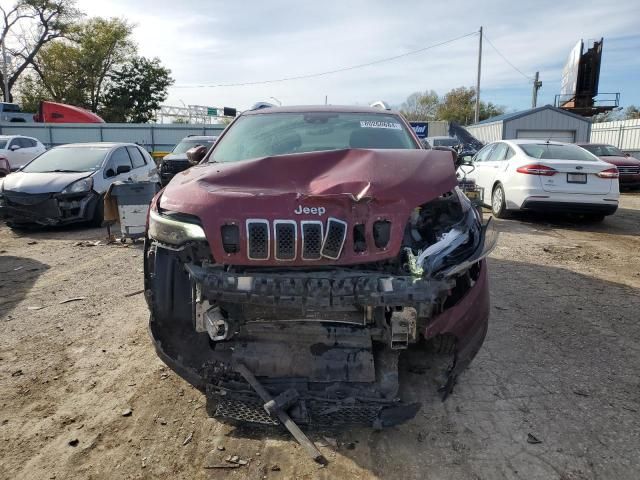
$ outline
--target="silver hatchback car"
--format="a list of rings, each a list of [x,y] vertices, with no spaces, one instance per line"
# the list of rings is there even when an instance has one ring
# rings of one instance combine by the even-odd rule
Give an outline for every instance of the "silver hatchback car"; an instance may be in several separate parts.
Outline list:
[[[127,143],[100,143],[70,144],[56,147],[43,153],[18,171],[0,179],[0,217],[4,217],[11,228],[30,224],[47,225],[56,225],[87,221],[99,227],[103,219],[103,198],[110,185],[116,181],[147,181],[159,183],[159,178],[155,162],[147,151],[135,144]]]

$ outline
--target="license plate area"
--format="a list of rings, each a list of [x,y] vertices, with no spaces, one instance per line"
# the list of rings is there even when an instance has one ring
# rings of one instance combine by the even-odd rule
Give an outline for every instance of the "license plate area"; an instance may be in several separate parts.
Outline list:
[[[580,184],[586,184],[587,182],[587,174],[585,173],[567,173],[567,183]]]

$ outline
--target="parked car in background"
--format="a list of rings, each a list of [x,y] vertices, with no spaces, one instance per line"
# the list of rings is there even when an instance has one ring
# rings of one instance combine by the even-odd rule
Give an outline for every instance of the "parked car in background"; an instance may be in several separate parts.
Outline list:
[[[10,165],[8,159],[4,156],[0,156],[0,178],[4,177],[10,173],[11,172]]]
[[[18,135],[0,135],[0,155],[4,156],[9,162],[11,171],[15,170],[28,163],[46,150],[45,146],[36,138],[29,137]]]
[[[0,217],[4,217],[12,228],[33,224],[44,225],[56,225],[88,221],[99,227],[103,218],[103,197],[110,185],[116,181],[149,181],[160,183],[155,162],[145,150],[134,144],[126,143],[87,143],[64,145],[48,150],[20,170],[0,180]]]
[[[473,158],[474,170],[473,177],[479,187],[483,188],[483,203],[491,206],[494,217],[503,218],[511,211],[522,210],[584,214],[594,220],[600,220],[616,211],[619,197],[618,169],[577,145],[551,141],[535,140],[505,140],[492,143],[481,149]]]
[[[399,399],[398,358],[411,347],[418,356],[432,349],[453,359],[442,383],[443,396],[450,393],[458,375],[472,361],[485,339],[490,308],[486,256],[496,242],[489,226],[483,226],[468,198],[459,190],[452,155],[450,151],[423,150],[411,127],[400,114],[376,108],[321,106],[264,108],[243,113],[226,129],[207,156],[191,159],[199,163],[173,179],[151,204],[145,251],[145,295],[151,311],[150,330],[159,356],[177,373],[207,394],[207,412],[216,416],[260,422],[265,418],[262,398],[252,391],[255,384],[245,371],[260,379],[274,397],[293,390],[295,407],[288,410],[295,421],[318,424],[361,423],[385,427],[414,417],[420,405]]]
[[[180,141],[174,148],[171,153],[165,156],[160,163],[160,172],[161,182],[164,187],[178,173],[187,169],[192,166],[187,158],[186,151],[199,146],[206,146],[208,151],[214,144],[217,138],[216,136],[203,136],[191,135]]]
[[[34,114],[22,112],[21,108],[18,104],[5,102],[0,102],[0,121],[7,122],[21,122],[19,123],[34,122]]]
[[[577,144],[580,146],[595,155],[602,160],[616,166],[618,170],[620,187],[640,187],[640,160],[633,157],[628,154],[624,153],[616,147],[608,144]]]
[[[458,139],[454,137],[444,136],[435,136],[431,137],[426,137],[423,142],[423,145],[427,148],[431,148],[441,146],[456,148],[461,143]]]

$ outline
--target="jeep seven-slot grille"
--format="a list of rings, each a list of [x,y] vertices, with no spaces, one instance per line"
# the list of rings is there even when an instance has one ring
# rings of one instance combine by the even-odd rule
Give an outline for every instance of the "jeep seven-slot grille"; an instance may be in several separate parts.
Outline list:
[[[327,226],[327,230],[321,251],[322,256],[332,259],[337,259],[340,255],[345,241],[347,226],[345,222],[334,218],[329,218]]]
[[[275,258],[278,260],[292,260],[296,258],[297,232],[297,225],[294,221],[280,220],[276,220],[274,223],[274,232]]]
[[[269,258],[270,241],[269,228],[269,223],[265,220],[247,220],[247,241],[248,245],[247,250],[248,258],[255,260],[265,260]]]
[[[298,250],[298,223],[293,220],[274,220],[273,225],[273,231],[270,230],[270,223],[264,219],[250,219],[246,221],[247,237],[247,257],[252,260],[269,260],[272,248],[275,260],[293,260],[300,256],[304,260],[318,260],[323,257],[335,260],[340,257],[345,242],[347,231],[347,223],[339,219],[329,218],[325,231],[323,221],[300,221],[300,233],[302,237],[302,247]]]
[[[303,260],[317,260],[321,258],[321,250],[323,239],[323,223],[319,221],[301,221],[302,235],[302,256]]]

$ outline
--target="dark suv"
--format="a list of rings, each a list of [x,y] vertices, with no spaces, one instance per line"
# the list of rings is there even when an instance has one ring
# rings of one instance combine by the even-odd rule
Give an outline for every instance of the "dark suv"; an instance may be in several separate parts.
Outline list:
[[[495,232],[487,233],[470,201],[459,191],[451,151],[423,150],[411,128],[399,114],[373,108],[323,106],[266,108],[241,114],[225,131],[200,163],[173,180],[152,202],[145,249],[145,293],[151,313],[150,330],[159,356],[182,377],[206,393],[210,415],[266,423],[278,423],[262,409],[276,406],[300,423],[317,424],[363,423],[381,427],[412,418],[420,405],[399,400],[398,360],[403,353],[433,351],[451,355],[442,390],[447,396],[460,372],[470,363],[485,339],[489,314],[489,292],[485,257],[495,243]],[[265,394],[275,399],[265,404]]]
[[[191,165],[188,160],[186,153],[189,149],[201,146],[206,146],[207,150],[211,148],[215,142],[217,138],[216,136],[206,136],[190,135],[179,142],[174,148],[171,153],[165,156],[160,163],[160,169],[161,185],[166,186],[173,177],[178,173],[188,169]]]

